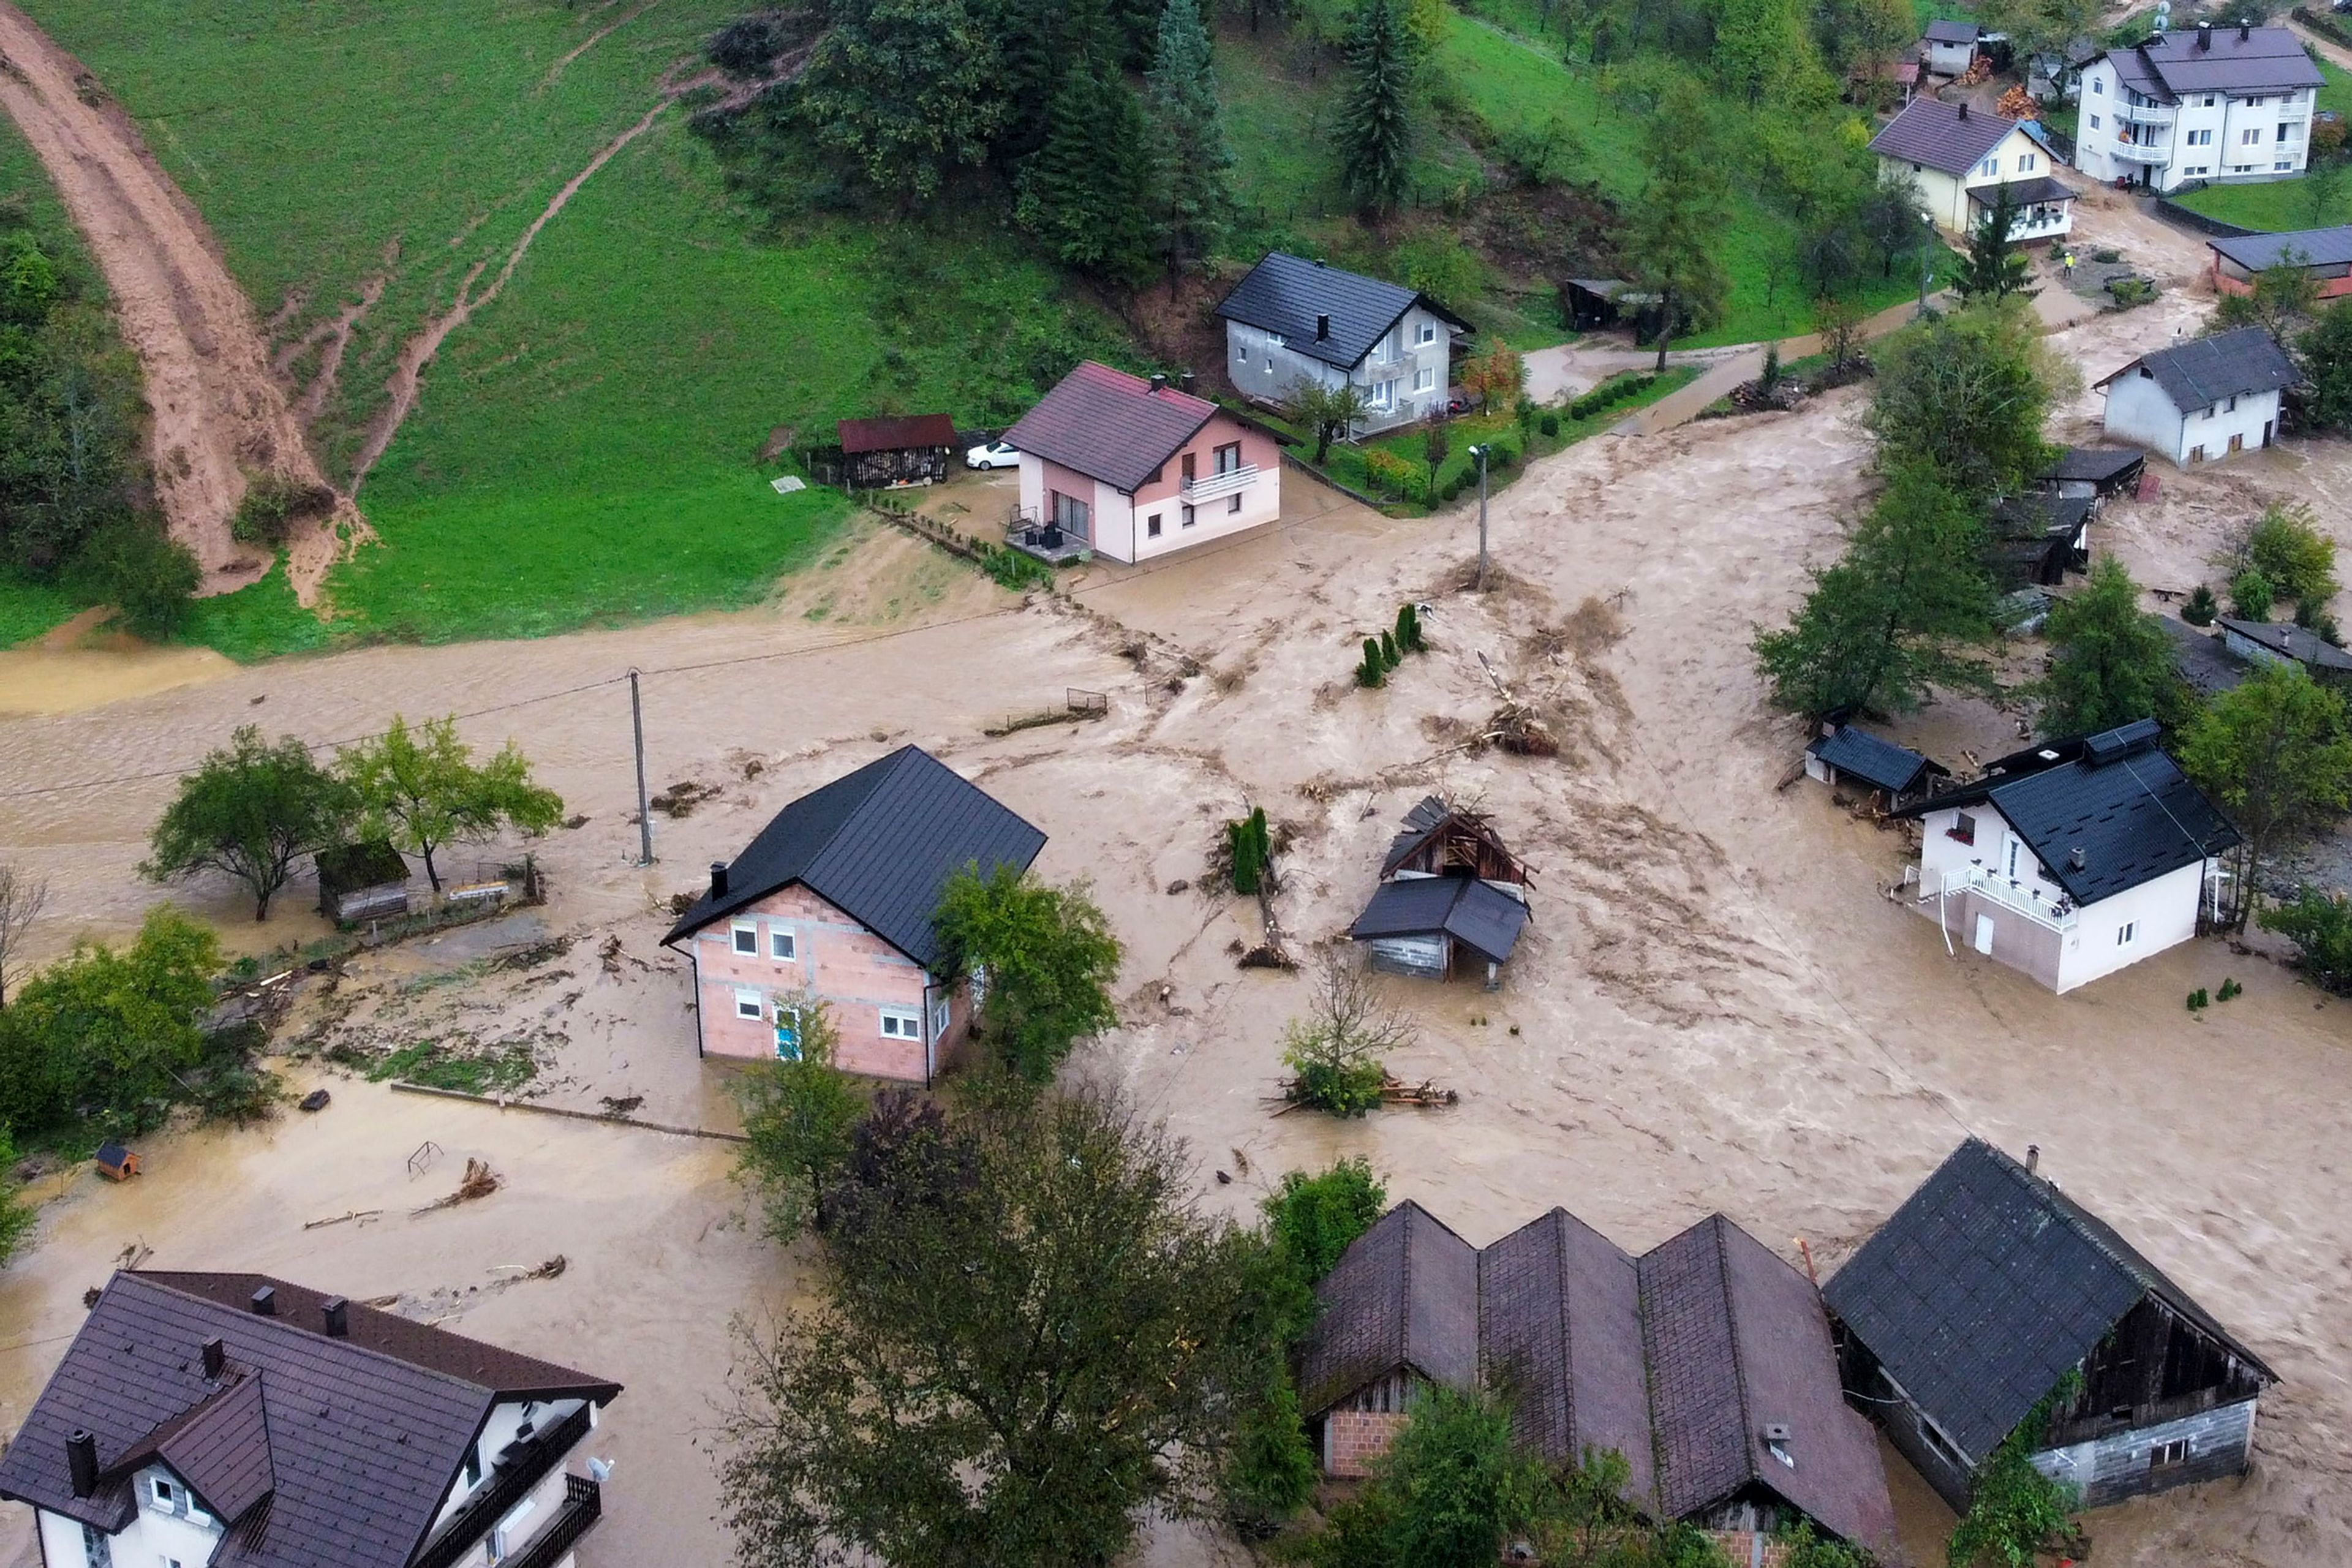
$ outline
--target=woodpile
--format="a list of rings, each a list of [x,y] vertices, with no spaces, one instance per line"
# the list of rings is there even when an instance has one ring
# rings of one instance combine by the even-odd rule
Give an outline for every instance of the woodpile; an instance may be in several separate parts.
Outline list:
[[[2020,121],[2040,119],[2042,106],[2021,86],[2011,86],[2001,97],[1997,106],[1997,112],[2004,118]]]

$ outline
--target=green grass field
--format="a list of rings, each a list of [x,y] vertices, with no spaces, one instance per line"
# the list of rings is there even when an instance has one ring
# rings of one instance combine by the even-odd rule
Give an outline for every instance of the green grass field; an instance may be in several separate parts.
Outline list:
[[[2204,216],[2248,228],[2270,231],[2296,230],[2352,223],[2352,182],[2345,182],[2325,211],[2315,213],[2311,206],[2311,188],[2299,178],[2256,184],[2215,184],[2177,199],[2181,205]],[[2315,94],[2318,109],[2352,115],[2352,76],[2326,59],[2315,60],[2326,84]]]

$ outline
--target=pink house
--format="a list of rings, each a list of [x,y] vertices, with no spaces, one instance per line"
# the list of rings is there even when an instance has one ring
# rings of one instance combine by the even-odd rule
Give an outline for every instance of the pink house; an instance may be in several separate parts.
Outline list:
[[[1024,518],[1120,563],[1138,563],[1276,521],[1279,514],[1279,447],[1274,436],[1214,403],[1167,385],[1163,375],[1147,380],[1088,361],[1078,365],[1005,434],[1020,453],[1020,504]]]
[[[835,1065],[863,1075],[928,1083],[957,1057],[969,1031],[971,998],[966,979],[946,973],[932,920],[950,877],[969,866],[985,876],[1003,866],[1025,870],[1045,842],[1044,834],[920,749],[909,744],[788,805],[730,864],[713,863],[709,888],[663,940],[686,952],[694,966],[699,1054],[744,1058],[798,1057],[793,1001],[810,993],[826,1005],[841,1042]]]

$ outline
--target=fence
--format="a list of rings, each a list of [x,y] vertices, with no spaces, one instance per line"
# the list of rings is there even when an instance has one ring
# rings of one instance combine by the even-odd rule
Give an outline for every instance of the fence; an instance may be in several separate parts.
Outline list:
[[[1066,687],[1066,703],[1070,711],[1076,714],[1097,716],[1108,713],[1108,698],[1106,693]]]
[[[2231,224],[2194,212],[2168,197],[2158,197],[2154,203],[2158,214],[2168,220],[2220,237],[2238,237],[2259,234],[2264,231]]]

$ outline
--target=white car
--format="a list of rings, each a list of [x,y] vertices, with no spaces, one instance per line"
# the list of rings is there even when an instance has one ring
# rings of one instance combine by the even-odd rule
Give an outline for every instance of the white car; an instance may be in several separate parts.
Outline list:
[[[964,460],[969,468],[988,471],[999,467],[1016,466],[1019,455],[1018,449],[1001,438],[968,448]]]

